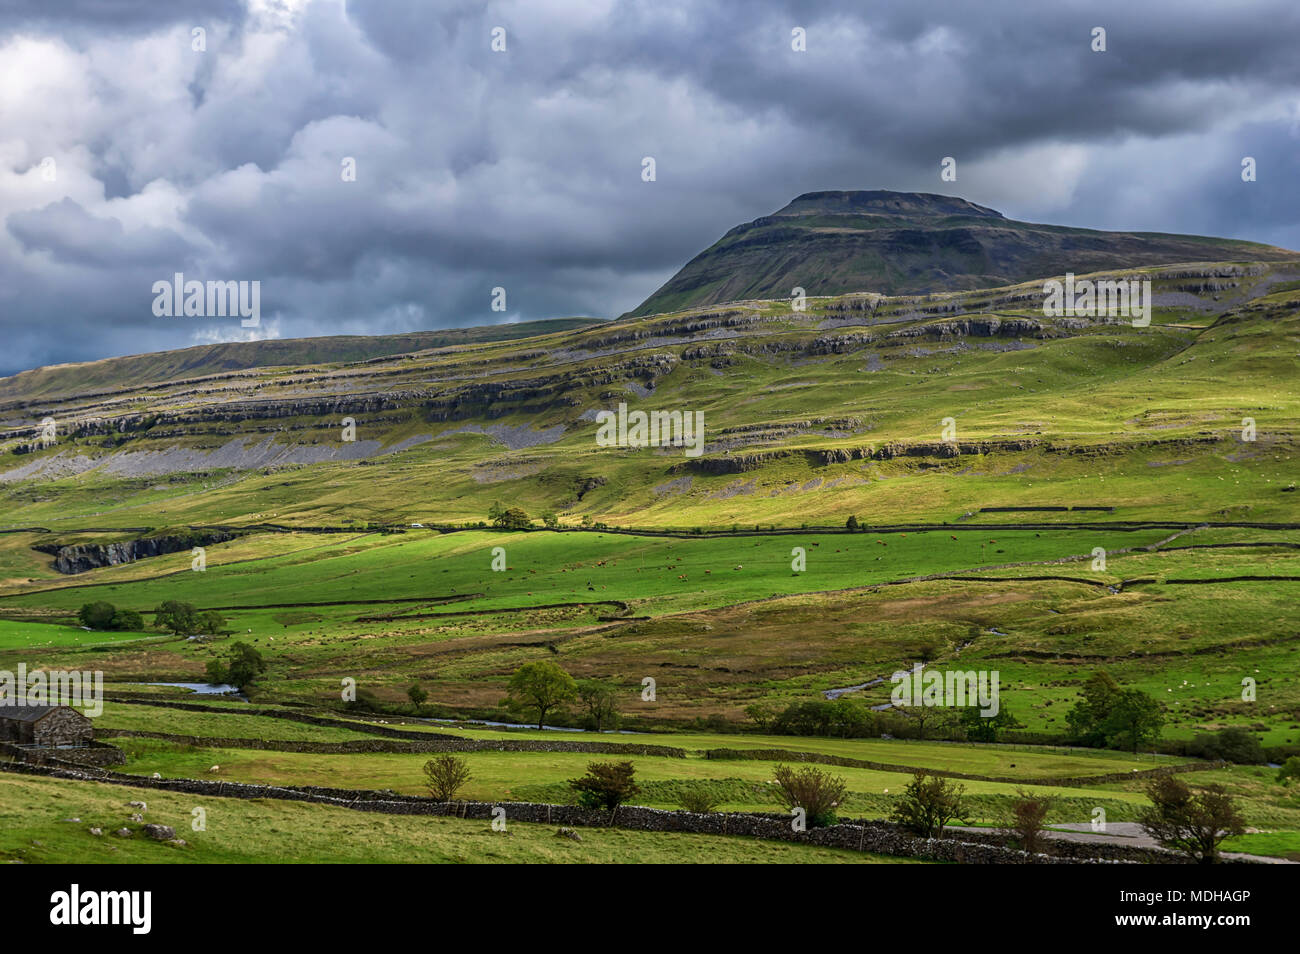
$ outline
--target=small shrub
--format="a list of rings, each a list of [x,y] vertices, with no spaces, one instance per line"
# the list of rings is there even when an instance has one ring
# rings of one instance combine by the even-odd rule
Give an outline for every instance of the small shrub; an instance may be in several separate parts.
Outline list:
[[[257,677],[268,668],[258,649],[244,642],[235,642],[230,647],[225,657],[211,660],[206,664],[206,675],[210,684],[229,683],[242,691],[252,684]]]
[[[1017,797],[1012,807],[1012,822],[1010,830],[1017,836],[1021,849],[1031,853],[1039,853],[1045,849],[1045,840],[1043,836],[1045,819],[1051,808],[1054,800],[1051,796],[1040,796],[1018,789]]]
[[[891,816],[908,830],[927,838],[941,837],[943,829],[953,818],[961,819],[964,815],[962,800],[965,790],[963,785],[951,783],[942,777],[928,775],[925,771],[917,771],[892,809]]]
[[[847,795],[847,786],[842,778],[835,777],[813,766],[806,766],[799,770],[783,765],[778,765],[775,774],[780,799],[787,809],[802,808],[805,812],[808,826],[819,827],[835,824],[838,819],[834,811],[844,800]]]
[[[683,790],[679,796],[679,803],[684,810],[703,814],[715,811],[719,803],[719,798],[703,786],[693,786]]]
[[[1291,756],[1283,763],[1278,772],[1276,779],[1280,784],[1290,784],[1291,780],[1296,779],[1300,779],[1300,756]]]
[[[579,805],[589,809],[602,809],[612,811],[641,791],[633,779],[635,766],[629,761],[604,763],[589,763],[586,776],[568,781],[569,786],[576,791]]]
[[[432,797],[440,801],[451,801],[457,793],[471,777],[466,760],[450,754],[445,754],[425,762],[423,769],[426,785]]]

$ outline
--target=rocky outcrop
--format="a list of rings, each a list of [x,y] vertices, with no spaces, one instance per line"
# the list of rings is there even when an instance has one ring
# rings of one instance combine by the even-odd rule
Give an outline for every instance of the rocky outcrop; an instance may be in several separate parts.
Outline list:
[[[182,535],[169,535],[103,544],[77,544],[73,545],[39,544],[32,548],[56,556],[52,567],[60,574],[77,574],[99,568],[133,562],[140,559],[187,550],[195,546],[206,546],[234,539],[235,534],[225,531],[214,530]]]

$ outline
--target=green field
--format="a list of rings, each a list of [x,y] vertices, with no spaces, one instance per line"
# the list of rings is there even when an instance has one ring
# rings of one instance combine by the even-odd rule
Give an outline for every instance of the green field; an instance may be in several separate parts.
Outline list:
[[[775,864],[917,862],[805,845],[720,836],[583,829],[581,843],[556,837],[552,826],[510,822],[505,833],[493,831],[488,823],[448,818],[362,814],[328,806],[184,796],[144,789],[0,776],[0,858],[30,863],[143,864],[426,863],[623,863],[634,857],[639,864],[719,863],[762,863]],[[148,822],[174,826],[185,847],[149,841],[139,834],[140,825],[128,821],[130,800],[146,800]],[[191,829],[196,807],[206,810],[206,832]],[[107,833],[125,825],[137,834],[124,840]],[[104,829],[103,837],[87,833],[91,826]]]
[[[844,813],[883,819],[914,768],[964,774],[971,822],[1002,825],[1019,788],[1055,795],[1054,822],[1086,822],[1097,806],[1115,820],[1135,820],[1146,799],[1139,771],[1187,762],[1185,743],[1202,733],[1244,728],[1278,761],[1300,750],[1300,498],[1295,491],[1300,409],[1294,366],[1300,319],[1296,263],[1143,268],[1160,296],[1151,327],[1044,318],[1028,286],[886,299],[868,314],[849,296],[816,298],[804,314],[770,301],[628,321],[555,325],[528,339],[481,336],[403,355],[365,349],[272,365],[240,350],[197,385],[172,377],[166,355],[93,371],[104,391],[79,396],[67,373],[41,373],[28,383],[64,425],[54,448],[29,447],[15,429],[0,444],[0,494],[0,668],[101,670],[110,698],[96,725],[128,754],[127,773],[420,792],[426,752],[279,752],[263,743],[363,743],[380,727],[473,740],[592,740],[590,733],[488,728],[449,720],[521,721],[503,704],[516,669],[543,660],[613,685],[625,733],[599,740],[679,746],[688,757],[633,756],[644,805],[674,809],[687,788],[706,786],[725,810],[772,811],[775,758],[706,758],[707,751],[775,749],[880,766],[823,765],[848,783]],[[609,831],[575,846],[541,830],[502,840],[470,822],[383,818],[367,856],[360,819],[318,806],[239,802],[229,839],[197,838],[187,850],[91,837],[52,818],[62,792],[101,816],[117,790],[0,774],[1,852],[30,860],[168,857],[183,860],[409,860],[412,852],[453,860],[707,860],[715,843],[721,860],[844,860],[816,849]],[[1001,704],[1020,724],[998,743],[975,743],[949,726],[888,722],[892,674],[914,666],[998,674]],[[1066,714],[1098,671],[1159,701],[1166,717],[1160,736],[1134,753],[1070,747]],[[590,752],[469,751],[468,798],[568,802]],[[1196,784],[1226,784],[1253,829],[1232,845],[1279,857],[1294,851],[1300,805],[1268,765],[1235,765],[1186,774]],[[705,413],[704,453],[598,446],[593,413],[618,404]],[[761,714],[823,700],[834,689],[878,712],[870,738],[769,732]],[[218,530],[239,535],[206,547],[204,572],[192,571],[190,547],[72,575],[55,571],[53,554]],[[151,683],[194,682],[237,641],[255,647],[267,666],[245,689],[250,702],[191,695]],[[98,599],[144,614],[144,633],[88,632],[76,624],[78,608]],[[168,600],[220,613],[221,628],[189,638],[160,631],[154,610]],[[114,701],[127,696],[199,702],[218,711],[202,712]],[[490,525],[496,504],[524,509],[529,529]],[[255,714],[255,707],[346,720],[330,727]],[[551,726],[580,728],[584,713],[574,704],[547,714]],[[338,428],[344,412],[354,416],[361,449],[345,447]],[[240,442],[283,450],[285,458],[241,457]],[[107,435],[97,423],[127,408],[135,415]],[[419,711],[407,698],[413,683],[429,694]],[[275,837],[244,845],[260,825]],[[291,833],[315,825],[295,848]]]

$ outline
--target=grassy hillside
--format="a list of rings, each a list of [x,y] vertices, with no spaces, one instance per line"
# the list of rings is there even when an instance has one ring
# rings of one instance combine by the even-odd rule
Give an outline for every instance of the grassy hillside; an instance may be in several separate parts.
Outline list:
[[[601,319],[567,318],[382,336],[341,335],[326,337],[223,343],[134,356],[40,368],[0,378],[0,400],[18,403],[59,395],[118,390],[124,381],[139,385],[179,379],[194,379],[257,368],[363,362],[377,358],[477,342],[512,340],[599,324]]]

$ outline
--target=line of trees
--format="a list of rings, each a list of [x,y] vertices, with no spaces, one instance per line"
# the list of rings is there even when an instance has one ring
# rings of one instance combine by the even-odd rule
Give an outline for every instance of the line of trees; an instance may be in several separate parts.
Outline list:
[[[768,734],[821,737],[852,738],[878,737],[885,735],[901,738],[941,738],[958,741],[997,742],[1005,730],[1023,728],[1022,724],[1004,704],[993,717],[983,717],[978,706],[952,707],[915,707],[874,710],[865,702],[849,695],[832,700],[808,700],[791,704],[782,709],[759,703],[748,706],[744,712],[757,730]]]
[[[1081,690],[1082,698],[1067,713],[1066,720],[1072,741],[1087,747],[1120,749],[1135,752],[1141,747],[1149,745],[1158,739],[1165,723],[1164,705],[1139,689],[1124,689],[1107,673],[1098,670],[1090,676]]]
[[[576,680],[555,662],[545,660],[523,665],[512,675],[508,687],[508,695],[502,702],[513,714],[534,718],[538,728],[542,728],[548,715],[556,715],[567,710],[572,703],[580,708],[585,727],[597,731],[615,730],[620,723],[619,698],[623,691],[613,683],[597,679]]]
[[[193,604],[177,601],[165,601],[154,610],[154,627],[185,636],[222,634],[226,621],[222,615],[214,611],[200,611]],[[77,615],[82,625],[94,630],[121,631],[142,631],[146,628],[141,614],[137,611],[118,607],[108,601],[96,601],[82,605]]]
[[[116,608],[112,603],[104,601],[96,601],[82,605],[78,613],[78,619],[81,625],[93,630],[112,631],[140,631],[144,629],[144,624],[140,613],[133,610]]]

